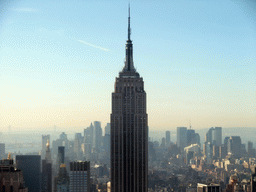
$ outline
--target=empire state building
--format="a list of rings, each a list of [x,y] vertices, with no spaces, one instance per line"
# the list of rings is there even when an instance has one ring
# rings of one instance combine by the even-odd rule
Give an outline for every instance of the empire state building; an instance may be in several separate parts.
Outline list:
[[[133,45],[130,38],[131,34],[130,23],[130,9],[129,7],[128,28],[128,39],[126,43],[126,52],[125,65],[117,78],[115,82],[114,92],[112,94],[112,103],[111,126],[111,192],[148,192],[148,120],[146,110],[146,93],[144,90],[144,84],[143,79],[136,70],[133,63]]]

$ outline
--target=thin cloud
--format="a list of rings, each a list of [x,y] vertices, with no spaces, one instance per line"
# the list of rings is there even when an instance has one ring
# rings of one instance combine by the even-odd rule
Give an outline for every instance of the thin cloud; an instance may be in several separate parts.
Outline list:
[[[37,12],[37,10],[32,8],[20,7],[22,8],[17,8],[11,9],[12,11],[25,12]]]
[[[106,51],[110,51],[110,50],[105,48],[94,45],[86,42],[82,40],[77,40],[82,43],[93,47],[96,48]]]

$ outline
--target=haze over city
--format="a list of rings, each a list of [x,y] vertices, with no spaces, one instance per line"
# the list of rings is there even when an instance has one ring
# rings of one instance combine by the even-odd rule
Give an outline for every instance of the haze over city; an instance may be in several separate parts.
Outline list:
[[[0,3],[1,9],[0,18],[0,88],[1,92],[0,119],[0,129],[7,131],[9,125],[25,130],[56,126],[65,128],[89,126],[92,121],[99,120],[104,125],[110,121],[111,105],[111,94],[114,89],[115,78],[124,65],[125,41],[127,34],[127,7],[128,1],[34,1],[30,0],[20,1],[9,1],[5,0]],[[132,38],[134,45],[134,63],[136,68],[145,81],[145,89],[147,93],[147,108],[149,129],[161,131],[179,126],[188,126],[192,124],[193,129],[208,128],[212,126],[233,127],[255,127],[256,122],[255,113],[255,74],[256,48],[255,1],[226,1],[160,1],[137,1],[131,1]]]
[[[256,192],[256,114],[255,93],[256,71],[255,67],[256,59],[256,1],[231,0],[213,1],[208,0],[172,1],[88,1],[81,0],[31,1],[1,0],[0,5],[0,171],[0,192],[167,192]]]

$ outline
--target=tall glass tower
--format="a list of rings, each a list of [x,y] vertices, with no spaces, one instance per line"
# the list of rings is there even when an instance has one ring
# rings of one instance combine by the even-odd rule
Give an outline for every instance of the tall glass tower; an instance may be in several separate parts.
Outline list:
[[[111,192],[148,192],[148,120],[146,110],[146,93],[144,90],[144,84],[143,79],[135,69],[133,63],[133,46],[130,37],[131,33],[130,24],[130,9],[129,7],[128,28],[128,39],[126,45],[126,54],[125,65],[123,69],[119,74],[119,77],[116,78],[114,91],[112,94],[112,103],[111,126]]]

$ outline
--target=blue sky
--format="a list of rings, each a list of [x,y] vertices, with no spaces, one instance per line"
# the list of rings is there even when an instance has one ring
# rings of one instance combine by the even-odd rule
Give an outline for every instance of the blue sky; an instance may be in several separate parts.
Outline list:
[[[0,1],[0,87],[1,93],[0,120],[0,127],[6,127],[10,125],[18,127],[51,127],[55,125],[62,127],[72,127],[87,126],[91,121],[100,120],[103,126],[109,121],[111,110],[111,93],[114,89],[115,78],[124,65],[125,44],[127,37],[127,23],[128,1],[85,1],[79,0],[67,1],[34,1],[30,0],[18,1]],[[162,130],[179,126],[188,126],[190,120],[194,128],[205,128],[213,126],[232,127],[253,127],[256,123],[255,85],[256,75],[255,65],[256,61],[256,3],[252,1],[209,1],[144,1],[131,1],[131,18],[132,38],[134,46],[134,64],[140,74],[144,79],[147,96],[147,109],[149,117],[149,127],[153,130]]]

